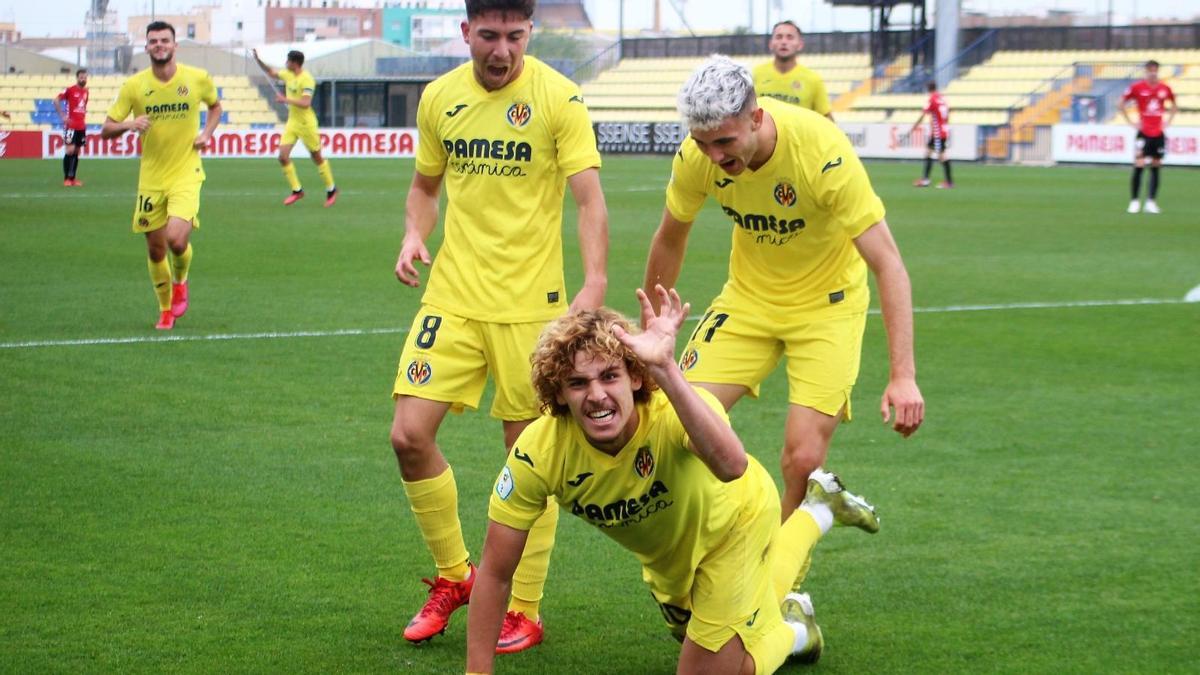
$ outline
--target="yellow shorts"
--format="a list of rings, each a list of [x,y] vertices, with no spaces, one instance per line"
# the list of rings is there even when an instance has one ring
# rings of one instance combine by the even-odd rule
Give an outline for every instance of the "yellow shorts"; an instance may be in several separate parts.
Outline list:
[[[175,217],[191,222],[193,228],[197,230],[200,226],[198,215],[202,182],[191,182],[174,186],[165,190],[139,190],[132,223],[132,232],[137,233],[145,233],[160,229],[166,225],[168,217]]]
[[[819,319],[771,315],[762,309],[740,309],[727,306],[719,296],[694,330],[680,358],[680,366],[691,383],[737,384],[747,387],[753,396],[758,397],[760,384],[775,367],[782,355],[786,355],[790,403],[814,409],[829,415],[835,415],[845,407],[845,419],[850,420],[850,395],[859,373],[862,339],[865,326],[865,312]]]
[[[320,148],[320,140],[318,127],[315,125],[294,124],[289,122],[285,126],[281,139],[281,145],[294,145],[298,140],[301,141],[310,153],[317,152]]]
[[[778,492],[769,474],[759,463],[751,461],[743,488],[747,503],[733,528],[701,562],[695,574],[690,595],[683,597],[669,597],[651,589],[671,632],[680,640],[684,634],[704,649],[717,652],[736,635],[755,658],[757,672],[769,659],[759,657],[757,648],[764,639],[777,638],[783,623],[780,607],[781,601],[775,595],[771,577],[770,543],[780,525],[780,506]]]
[[[495,395],[491,411],[492,416],[505,421],[517,421],[537,418],[541,413],[531,381],[530,357],[545,322],[505,324],[474,321],[428,305],[422,305],[415,318],[403,348],[392,397],[404,395],[450,403],[453,411],[460,412],[465,408],[477,409],[490,371],[495,382]]]

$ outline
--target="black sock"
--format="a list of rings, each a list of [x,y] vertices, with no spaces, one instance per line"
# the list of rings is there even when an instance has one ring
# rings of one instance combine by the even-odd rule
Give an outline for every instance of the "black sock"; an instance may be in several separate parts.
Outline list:
[[[1152,166],[1150,169],[1150,176],[1148,190],[1148,198],[1151,200],[1155,200],[1159,185],[1159,173],[1160,167]]]
[[[926,157],[925,159],[923,177],[924,179],[928,179],[930,174],[933,162],[932,157]]]
[[[71,177],[71,163],[72,155],[64,154],[63,159],[63,170],[64,180],[69,180]]]
[[[69,171],[71,179],[75,179],[79,162],[79,156],[78,152],[75,154],[70,156],[71,158],[71,165]]]
[[[1141,167],[1135,167],[1133,170],[1131,188],[1131,199],[1135,201],[1139,198],[1143,168]]]
[[[946,183],[951,184],[953,183],[951,172],[950,160],[946,160],[942,162],[945,178]]]

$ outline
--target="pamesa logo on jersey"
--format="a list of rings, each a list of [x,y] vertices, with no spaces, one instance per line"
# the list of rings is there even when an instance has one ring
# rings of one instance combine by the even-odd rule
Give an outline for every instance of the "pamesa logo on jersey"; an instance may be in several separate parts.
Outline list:
[[[432,379],[432,368],[430,363],[423,359],[418,358],[413,360],[408,366],[406,370],[406,376],[409,382],[416,386],[421,386],[426,384]]]
[[[506,113],[506,119],[509,124],[515,128],[521,128],[527,125],[532,117],[533,112],[531,106],[527,103],[519,101],[513,103],[508,109]]]
[[[795,204],[797,199],[797,195],[795,189],[787,179],[783,179],[774,187],[773,195],[776,202],[782,206],[789,207]]]

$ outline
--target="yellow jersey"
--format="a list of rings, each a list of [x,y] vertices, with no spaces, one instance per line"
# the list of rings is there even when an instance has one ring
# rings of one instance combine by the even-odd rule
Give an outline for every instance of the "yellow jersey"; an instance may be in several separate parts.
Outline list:
[[[209,107],[217,102],[217,91],[207,71],[176,63],[176,72],[168,82],[160,81],[149,68],[133,75],[124,82],[115,101],[106,113],[108,117],[119,122],[130,116],[147,115],[151,121],[149,129],[141,135],[142,148],[138,189],[161,190],[183,183],[203,181],[205,177],[200,156],[193,143],[200,130],[201,103]]]
[[[601,164],[590,119],[578,86],[532,56],[525,56],[521,75],[503,88],[489,93],[475,79],[470,61],[433,81],[422,94],[417,112],[419,139],[415,170],[427,176],[444,176],[447,199],[444,239],[433,265],[423,302],[475,320],[499,323],[538,322],[560,315],[569,304],[563,276],[562,237],[563,198],[567,177]]]
[[[869,300],[866,266],[852,240],[885,217],[883,204],[872,188],[866,172],[845,134],[826,118],[814,112],[767,98],[758,102],[775,123],[778,142],[765,165],[732,177],[708,159],[690,136],[684,140],[673,161],[672,175],[666,193],[666,207],[675,219],[693,223],[707,195],[712,195],[733,222],[729,276],[721,296],[740,306],[755,307],[767,312],[808,312],[821,317],[865,311]]]
[[[813,71],[797,63],[786,73],[780,73],[775,69],[773,60],[768,60],[753,69],[752,74],[756,93],[759,98],[769,97],[812,110],[823,115],[829,113],[831,106],[823,80]]]
[[[295,74],[286,68],[278,70],[278,77],[285,85],[285,97],[296,101],[306,95],[313,96],[315,92],[316,84],[314,79],[308,71],[302,70],[300,74]],[[307,108],[289,104],[288,124],[293,125],[317,126],[317,117],[311,106]]]
[[[643,567],[644,577],[654,590],[675,598],[688,595],[698,565],[730,532],[746,505],[771,497],[756,487],[766,472],[752,456],[745,476],[723,484],[689,448],[689,437],[665,394],[660,390],[638,407],[639,425],[634,437],[613,457],[591,446],[573,417],[544,416],[534,421],[518,438],[497,480],[490,498],[489,519],[526,532],[546,509],[548,496],[555,496],[562,509],[590,524],[634,554]],[[723,406],[711,393],[696,389],[705,402],[728,422]]]

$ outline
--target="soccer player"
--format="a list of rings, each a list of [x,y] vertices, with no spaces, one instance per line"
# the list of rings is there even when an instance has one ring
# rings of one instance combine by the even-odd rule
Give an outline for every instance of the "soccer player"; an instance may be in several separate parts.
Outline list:
[[[930,175],[933,161],[932,157],[936,153],[944,171],[944,180],[936,186],[940,188],[953,188],[953,183],[950,162],[946,155],[948,131],[949,108],[944,99],[938,91],[936,82],[930,81],[927,85],[929,96],[928,102],[921,115],[911,128],[909,133],[915,133],[927,115],[930,119],[930,135],[925,155],[923,177],[913,182],[915,187],[928,187],[930,183]]]
[[[84,184],[76,178],[80,151],[86,140],[86,113],[90,93],[87,89],[88,73],[87,69],[78,69],[76,73],[76,84],[59,93],[54,100],[55,109],[65,126],[64,135],[65,144],[63,162],[64,186],[80,186]],[[65,110],[59,104],[65,100]]]
[[[1173,92],[1169,86],[1158,79],[1159,63],[1153,59],[1145,63],[1145,78],[1131,85],[1122,96],[1121,113],[1127,122],[1138,130],[1131,186],[1131,200],[1127,209],[1127,213],[1137,213],[1141,210],[1140,199],[1141,180],[1146,158],[1150,158],[1150,176],[1145,211],[1152,214],[1161,213],[1156,198],[1160,182],[1160,171],[1165,151],[1165,128],[1170,125],[1178,109]],[[1128,112],[1130,104],[1136,104],[1139,115],[1138,123],[1132,121]]]
[[[331,207],[337,200],[337,190],[329,163],[321,154],[319,132],[316,114],[312,109],[312,99],[317,84],[311,74],[302,68],[305,58],[302,52],[294,50],[288,52],[285,68],[281,70],[274,69],[263,62],[255,49],[252,54],[260,66],[272,78],[284,82],[286,94],[277,94],[276,101],[289,105],[289,115],[281,141],[278,158],[285,177],[291,189],[291,194],[283,200],[284,205],[290,205],[303,198],[304,192],[290,157],[293,148],[297,140],[304,143],[325,185],[326,193],[325,207]]]
[[[432,262],[425,242],[437,223],[439,191],[445,181],[448,201],[443,241],[401,357],[394,389],[395,412],[391,436],[409,504],[438,571],[425,604],[404,630],[406,640],[423,641],[443,631],[452,612],[467,602],[475,578],[457,514],[457,491],[454,475],[435,438],[447,411],[477,408],[489,370],[496,383],[491,415],[501,420],[506,449],[540,412],[529,378],[529,356],[544,323],[568,310],[563,272],[561,235],[564,188],[569,185],[576,203],[584,283],[569,306],[573,311],[600,307],[606,290],[607,212],[599,181],[600,158],[588,113],[577,85],[525,53],[532,28],[533,0],[467,0],[462,32],[472,60],[429,83],[420,100],[417,117],[421,141],[406,205],[405,234],[394,273],[401,282],[416,288],[420,279],[415,264]],[[497,648],[505,653],[536,646],[544,636],[539,609],[558,514],[551,508],[535,527],[513,590],[510,618]]]
[[[781,512],[790,513],[802,502],[810,473],[823,464],[836,426],[851,417],[850,394],[857,377],[868,301],[867,270],[872,269],[879,286],[892,372],[880,405],[885,423],[895,410],[893,428],[907,438],[919,428],[925,407],[915,377],[910,281],[884,216],[884,209],[846,135],[821,115],[770,99],[756,100],[749,71],[724,56],[714,56],[694,72],[678,94],[679,110],[690,130],[675,157],[662,220],[651,244],[644,287],[674,285],[680,273],[690,229],[708,194],[713,196],[733,222],[729,279],[693,332],[679,363],[688,380],[711,391],[728,410],[745,395],[758,396],[760,383],[786,355],[790,400],[781,459],[785,487]]]
[[[800,28],[790,20],[776,23],[768,45],[774,59],[758,65],[753,71],[754,87],[758,97],[770,97],[809,109],[832,119],[831,107],[824,83],[818,74],[797,63],[797,56],[804,44]]]
[[[746,453],[721,404],[709,392],[690,386],[674,362],[675,337],[689,310],[675,292],[655,289],[661,309],[656,315],[646,294],[639,290],[643,332],[634,335],[626,319],[607,308],[565,316],[547,326],[533,355],[533,382],[545,414],[522,433],[497,480],[490,499],[488,532],[469,611],[467,672],[491,673],[495,640],[502,627],[504,600],[533,523],[556,502],[633,553],[673,635],[683,642],[677,673],[772,673],[792,654],[809,663],[819,658],[823,642],[808,596],[790,592],[814,543],[836,522],[876,532],[879,524],[870,505],[844,490],[834,474],[815,471],[810,496],[781,523],[778,493],[766,469]]]
[[[161,21],[148,24],[146,49],[152,66],[126,79],[109,111],[101,131],[102,138],[111,139],[133,130],[141,136],[141,157],[137,198],[133,218],[133,232],[144,234],[147,243],[149,272],[160,311],[157,329],[169,331],[188,308],[188,274],[193,255],[190,237],[192,230],[199,227],[200,192],[205,176],[198,151],[208,144],[220,121],[221,107],[213,81],[206,71],[175,62],[175,30],[171,24]],[[200,104],[207,106],[207,119],[200,133]],[[168,248],[171,255],[170,266],[167,261]]]

